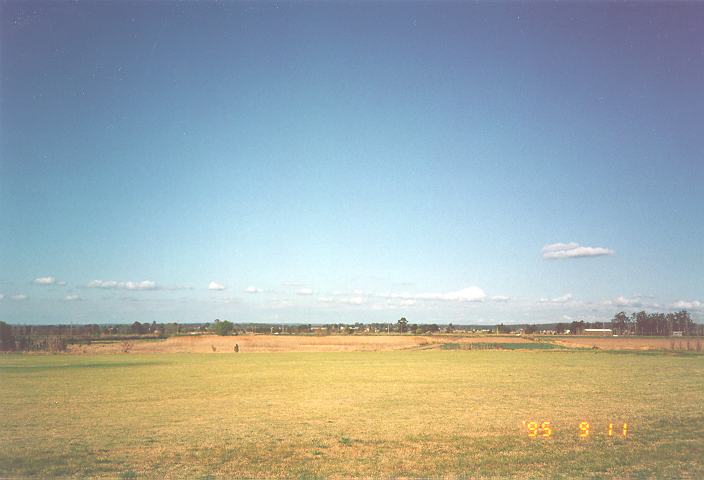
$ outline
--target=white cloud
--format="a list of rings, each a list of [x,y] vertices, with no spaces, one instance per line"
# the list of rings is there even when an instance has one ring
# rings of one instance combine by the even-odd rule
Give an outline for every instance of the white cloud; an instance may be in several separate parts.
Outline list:
[[[491,300],[495,302],[508,302],[510,299],[510,297],[502,295],[495,295],[491,297]]]
[[[541,303],[545,303],[562,304],[570,302],[573,298],[572,294],[568,293],[569,294],[562,295],[562,296],[551,299],[547,298],[542,298],[538,301]]]
[[[223,285],[214,281],[211,281],[208,286],[208,289],[211,290],[224,290],[226,287]]]
[[[671,308],[678,309],[698,309],[704,306],[702,302],[696,300],[688,301],[683,300],[679,300],[671,304]]]
[[[313,294],[313,290],[309,288],[300,288],[296,293],[299,295],[311,295]]]
[[[562,315],[562,319],[568,321],[570,321],[574,318],[568,315]]]
[[[250,286],[245,289],[246,294],[247,293],[254,294],[263,292],[263,290],[254,286]]]
[[[475,286],[471,286],[460,290],[443,293],[437,293],[433,292],[429,293],[412,294],[407,292],[397,293],[381,293],[373,296],[389,299],[412,300],[443,301],[470,302],[482,302],[487,296],[483,289]]]
[[[613,255],[615,251],[602,247],[591,247],[581,246],[577,243],[572,242],[568,243],[556,243],[545,245],[542,249],[543,258],[548,259],[560,259],[569,258],[588,257],[608,255]]]
[[[34,285],[35,284],[42,285],[52,285],[57,283],[57,281],[55,277],[51,276],[46,276],[42,277],[39,277],[33,280]]]
[[[414,298],[425,300],[457,301],[458,302],[482,302],[486,297],[485,293],[480,287],[472,286],[460,290],[444,293],[425,293],[414,296]]]
[[[410,299],[414,297],[415,296],[407,292],[403,292],[401,293],[384,293],[376,294],[375,296],[382,298],[393,299]]]
[[[318,303],[329,304],[354,305],[360,305],[367,304],[368,298],[363,295],[356,295],[347,297],[343,297],[333,294],[329,296],[321,296],[317,298]]]
[[[402,300],[398,303],[402,306],[412,306],[416,304],[417,303],[416,300],[410,299],[405,299],[403,300]]]
[[[130,281],[126,282],[121,282],[110,280],[106,281],[102,280],[93,280],[87,284],[87,288],[115,289],[138,290],[156,290],[159,288],[154,281],[147,280],[139,282],[134,282]]]
[[[0,300],[4,299],[4,295],[2,294],[0,294]]]
[[[81,297],[78,295],[74,294],[70,294],[70,295],[65,296],[65,300],[68,301],[77,301],[81,300]]]
[[[126,282],[124,287],[128,290],[153,290],[157,289],[156,282],[152,281],[145,280],[140,282],[132,282],[130,281]]]
[[[635,297],[629,297],[619,296],[613,300],[607,301],[606,304],[621,307],[639,307],[644,306],[642,302],[639,298]]]
[[[341,298],[340,303],[342,303],[352,305],[361,305],[365,303],[365,298],[360,296],[350,298],[342,299]]]
[[[25,300],[28,298],[27,295],[23,294],[16,294],[9,297],[13,300],[20,301]]]

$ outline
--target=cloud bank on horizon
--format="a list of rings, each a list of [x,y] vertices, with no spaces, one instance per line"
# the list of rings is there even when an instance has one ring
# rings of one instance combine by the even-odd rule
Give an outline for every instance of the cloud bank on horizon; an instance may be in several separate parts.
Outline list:
[[[310,287],[301,287],[285,292],[265,289],[251,285],[241,290],[248,294],[264,294],[251,297],[252,302],[244,302],[237,298],[220,294],[227,288],[223,284],[212,281],[200,291],[210,290],[215,295],[208,300],[199,296],[198,290],[188,296],[188,302],[206,310],[214,305],[223,305],[252,312],[260,312],[302,309],[315,318],[320,318],[321,323],[328,321],[330,312],[336,312],[336,319],[354,321],[361,312],[369,322],[369,315],[393,315],[414,318],[418,315],[433,314],[435,322],[484,324],[507,323],[503,315],[518,311],[529,312],[534,320],[529,323],[547,323],[575,318],[590,321],[607,320],[618,310],[672,311],[685,309],[693,313],[694,318],[700,318],[704,312],[704,301],[680,299],[665,304],[654,302],[655,295],[621,295],[602,301],[591,301],[577,298],[571,293],[536,299],[499,294],[489,295],[482,287],[472,286],[444,292],[392,292],[380,293],[357,288],[347,291],[333,291],[325,294],[323,289],[317,289],[322,295],[312,299],[315,290]],[[146,292],[127,300],[134,305],[147,305],[155,301],[164,302],[148,296],[169,293],[176,289],[162,288],[152,280],[138,281],[94,280],[83,286],[93,290]],[[87,308],[92,305],[121,299],[118,297],[85,297],[72,292],[59,298],[66,302],[83,304]],[[48,300],[39,296],[32,299],[26,293],[15,293],[9,296],[0,293],[0,304],[5,299],[18,303],[36,304]],[[489,317],[477,316],[483,304],[493,313]],[[39,288],[56,282],[31,282]],[[278,312],[274,319],[282,321]]]

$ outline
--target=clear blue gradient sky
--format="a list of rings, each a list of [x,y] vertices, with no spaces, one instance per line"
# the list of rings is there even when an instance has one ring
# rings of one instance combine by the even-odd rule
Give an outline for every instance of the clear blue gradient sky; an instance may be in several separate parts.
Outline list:
[[[17,2],[0,2],[0,320],[16,323],[171,321],[359,322],[394,321],[404,315],[412,322],[511,323],[609,319],[616,311],[689,309],[699,322],[704,316],[704,3],[477,4],[471,3],[345,3]]]

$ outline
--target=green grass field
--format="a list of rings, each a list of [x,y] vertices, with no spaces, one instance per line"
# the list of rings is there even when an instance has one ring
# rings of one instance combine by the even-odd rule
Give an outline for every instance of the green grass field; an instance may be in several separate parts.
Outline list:
[[[0,477],[220,478],[245,477],[563,477],[704,478],[704,356],[695,354],[627,353],[558,350],[510,351],[433,350],[404,352],[211,354],[69,356],[0,355]],[[528,438],[523,421],[551,421],[554,430],[552,438]],[[606,436],[608,421],[629,423],[629,437]],[[581,420],[593,425],[589,438],[578,437]]]

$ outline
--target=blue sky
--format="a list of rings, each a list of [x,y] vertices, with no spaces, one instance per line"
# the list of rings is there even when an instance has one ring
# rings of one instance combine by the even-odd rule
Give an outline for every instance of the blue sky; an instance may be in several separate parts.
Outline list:
[[[696,3],[658,4],[340,3],[2,2],[0,18],[0,319],[13,323],[172,321],[352,322],[393,321],[404,315],[412,322],[513,323],[608,319],[619,310],[688,308],[699,322],[704,318],[704,5]]]

